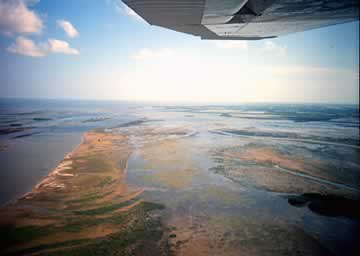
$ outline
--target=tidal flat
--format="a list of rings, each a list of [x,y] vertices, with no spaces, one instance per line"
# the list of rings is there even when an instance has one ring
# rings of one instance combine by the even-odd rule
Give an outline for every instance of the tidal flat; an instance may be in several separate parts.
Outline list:
[[[127,179],[129,183],[145,189],[144,198],[167,206],[162,212],[162,222],[171,231],[168,238],[169,250],[172,255],[340,255],[345,251],[347,255],[355,255],[359,248],[353,242],[357,240],[359,220],[358,209],[359,197],[357,180],[341,176],[335,171],[329,171],[330,162],[307,151],[313,157],[309,159],[305,153],[286,152],[287,145],[270,146],[252,139],[222,138],[215,135],[194,133],[191,126],[175,127],[183,130],[182,135],[174,137],[169,135],[174,127],[156,133],[156,126],[149,124],[127,131],[132,136],[134,145],[138,145],[130,157]],[[343,204],[355,214],[349,216],[343,208],[344,213],[330,219],[332,208]],[[293,203],[303,197],[311,198],[303,204],[310,207],[299,207]],[[347,174],[356,176],[356,170],[350,170]],[[337,200],[328,199],[335,195]],[[281,168],[290,170],[285,173]],[[319,208],[314,210],[314,204]]]
[[[224,115],[224,109],[195,108],[177,109],[165,107],[153,110],[136,110],[137,119],[90,130],[84,134],[82,142],[71,152],[43,179],[29,192],[18,199],[3,206],[0,213],[0,255],[269,255],[359,255],[360,249],[360,174],[359,145],[345,142],[356,134],[356,130],[350,127],[330,128],[328,124],[306,122],[301,129],[291,120],[285,122],[282,116],[278,122],[269,112],[267,119],[248,118],[249,112],[244,120],[233,110],[226,110],[232,115]],[[311,133],[318,138],[324,134],[318,141],[325,141],[328,136],[343,136],[342,144],[332,142],[300,141],[278,136],[268,137],[249,134],[238,136],[224,132],[240,128],[250,130],[255,126],[259,129],[272,129],[272,134],[285,129],[298,133]]]
[[[35,186],[33,190],[16,201],[2,208],[0,224],[1,248],[1,254],[6,255],[109,255],[115,253],[121,255],[142,255],[146,250],[155,255],[161,255],[162,249],[161,241],[163,230],[158,218],[153,212],[160,211],[165,206],[143,200],[141,196],[143,189],[131,188],[126,185],[125,178],[128,157],[131,149],[127,143],[127,137],[117,134],[106,133],[102,131],[85,133],[82,143],[61,162],[48,176]]]

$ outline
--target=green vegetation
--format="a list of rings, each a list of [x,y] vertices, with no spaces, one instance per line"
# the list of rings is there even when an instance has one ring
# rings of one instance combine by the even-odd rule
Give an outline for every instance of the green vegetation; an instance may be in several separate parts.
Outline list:
[[[139,255],[149,254],[154,255],[160,255],[163,251],[159,246],[163,234],[163,230],[158,215],[149,215],[150,211],[163,209],[164,206],[154,203],[142,202],[139,195],[134,197],[133,191],[124,191],[121,173],[126,166],[128,154],[124,155],[124,159],[117,155],[112,155],[115,146],[115,136],[101,137],[104,142],[98,143],[100,140],[98,135],[92,133],[85,144],[81,144],[79,149],[70,156],[71,162],[65,172],[75,174],[71,177],[54,176],[46,182],[64,184],[64,189],[60,189],[43,186],[36,189],[33,197],[19,199],[17,204],[8,208],[5,216],[11,219],[5,221],[6,226],[0,226],[0,241],[1,255]],[[105,147],[110,144],[114,147]]]
[[[146,212],[156,210],[162,210],[166,207],[164,205],[150,202],[142,202],[141,205],[142,209]]]
[[[98,185],[99,187],[103,188],[108,185],[110,185],[117,180],[113,180],[111,176],[107,176],[101,180]]]
[[[70,232],[74,232],[74,233],[82,231],[85,228],[93,227],[98,225],[105,224],[112,224],[119,225],[123,223],[125,223],[124,222],[128,216],[126,213],[121,213],[119,214],[104,218],[84,218],[70,219],[66,220],[66,222],[65,226],[61,227],[61,231]]]
[[[163,232],[157,227],[161,224],[157,221],[147,221],[133,226],[131,230],[127,230],[113,234],[101,239],[91,240],[74,240],[61,243],[45,245],[23,251],[20,253],[29,253],[47,249],[52,249],[64,247],[68,248],[49,252],[44,252],[36,255],[47,256],[61,256],[65,255],[70,256],[83,256],[128,255],[161,255],[161,251],[158,245],[158,241],[161,239]]]
[[[68,218],[64,226],[49,226],[41,227],[31,226],[9,230],[1,229],[1,239],[6,245],[10,241],[14,244],[27,241],[34,238],[44,236],[58,232],[79,232],[88,227],[109,223],[120,225],[126,222],[127,226],[112,234],[105,237],[94,239],[80,239],[70,240],[63,242],[48,244],[41,244],[37,246],[7,254],[10,255],[21,255],[33,253],[37,255],[106,255],[161,255],[161,250],[159,246],[159,242],[163,235],[163,230],[159,219],[148,216],[150,211],[164,209],[163,205],[147,202],[143,202],[128,211],[105,218],[94,218],[86,217]]]
[[[86,210],[75,211],[74,213],[78,215],[95,215],[108,213],[113,211],[130,205],[137,201],[135,200],[137,199],[133,199],[131,200],[122,202],[108,205],[92,209]]]
[[[110,163],[106,160],[106,156],[104,156],[100,154],[95,154],[97,155],[90,155],[86,156],[76,157],[73,158],[74,162],[73,161],[72,167],[74,170],[86,172],[102,172],[111,171],[112,167]],[[79,164],[79,160],[84,162]]]
[[[7,255],[22,255],[39,252],[40,251],[51,249],[52,250],[57,249],[63,247],[68,247],[75,246],[79,245],[84,244],[90,240],[88,239],[81,239],[77,240],[69,240],[64,242],[58,243],[49,244],[45,244],[15,252],[6,254]],[[63,253],[61,254],[62,253],[57,254],[57,252],[52,252],[48,254],[40,254],[42,255],[64,255]],[[38,255],[40,255],[39,254],[35,254]]]
[[[37,254],[43,256],[50,255],[54,256],[61,255],[73,256],[114,255],[162,255],[164,245],[158,245],[163,235],[163,231],[159,219],[149,218],[147,212],[156,209],[163,209],[162,205],[151,203],[142,203],[128,213],[130,217],[137,221],[128,222],[132,224],[125,229],[121,231],[100,239],[89,240],[88,243],[82,244],[61,250],[53,251],[46,253]],[[60,247],[56,244],[46,246],[49,248]],[[80,241],[68,241],[74,245]]]
[[[100,195],[96,193],[94,193],[91,195],[86,196],[82,198],[78,199],[70,200],[66,202],[69,204],[85,203],[90,202],[99,199],[100,199],[113,193],[113,191],[110,191]]]
[[[89,156],[84,159],[87,162],[83,165],[86,166],[86,171],[98,172],[99,171],[104,172],[110,170],[112,170],[112,166],[110,165],[108,161],[105,160],[103,156],[93,155],[94,156]]]

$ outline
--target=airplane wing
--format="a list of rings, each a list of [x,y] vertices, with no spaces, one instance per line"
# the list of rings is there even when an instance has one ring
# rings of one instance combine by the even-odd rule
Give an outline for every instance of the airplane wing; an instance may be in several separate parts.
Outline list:
[[[177,31],[199,36],[203,39],[226,40],[255,40],[274,37],[321,27],[358,20],[359,20],[359,4],[357,0],[121,0],[150,24],[155,25]]]

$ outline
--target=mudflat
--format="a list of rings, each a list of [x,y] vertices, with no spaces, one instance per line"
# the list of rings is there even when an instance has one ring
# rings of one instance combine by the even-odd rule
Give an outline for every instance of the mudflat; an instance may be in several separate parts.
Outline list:
[[[129,188],[125,182],[127,163],[131,148],[127,142],[128,138],[123,135],[101,131],[95,131],[86,133],[81,144],[69,154],[65,158],[55,169],[28,193],[16,201],[2,208],[0,224],[1,229],[1,254],[8,255],[89,255],[89,252],[96,254],[100,252],[104,255],[109,255],[115,252],[121,255],[140,255],[147,251],[160,255],[163,251],[161,243],[162,233],[161,225],[157,216],[151,213],[163,209],[162,205],[144,201],[141,197],[142,189]]]
[[[359,219],[358,178],[355,171],[342,175],[330,168],[329,161],[321,157],[293,152],[286,152],[287,146],[282,144],[267,144],[251,138],[229,138],[205,131],[198,131],[196,125],[182,124],[160,125],[156,122],[136,122],[109,129],[99,129],[85,133],[82,143],[66,156],[62,162],[29,193],[2,208],[0,214],[1,254],[6,255],[338,255],[342,252],[354,256],[358,249],[357,243]],[[307,151],[299,146],[294,148],[302,153]]]

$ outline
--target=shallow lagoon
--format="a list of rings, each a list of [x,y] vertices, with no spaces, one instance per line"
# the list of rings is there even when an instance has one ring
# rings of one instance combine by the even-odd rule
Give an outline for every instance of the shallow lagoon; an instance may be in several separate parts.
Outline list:
[[[133,142],[135,149],[129,160],[127,179],[129,184],[147,189],[143,196],[148,200],[166,205],[166,209],[163,213],[163,221],[170,230],[170,248],[178,255],[237,255],[241,253],[245,255],[257,254],[262,255],[354,255],[359,249],[356,242],[360,234],[359,219],[343,217],[331,217],[318,214],[305,207],[295,207],[288,202],[290,197],[310,192],[322,194],[337,194],[357,198],[359,194],[358,172],[359,162],[357,145],[351,144],[342,147],[333,144],[309,143],[290,140],[281,140],[252,136],[234,137],[212,132],[223,127],[236,126],[239,120],[231,121],[219,116],[214,123],[213,113],[187,115],[177,111],[172,113],[167,109],[165,113],[151,112],[148,116],[163,119],[162,123],[149,123],[125,132],[137,139]],[[261,159],[231,155],[250,149],[262,150],[270,148],[280,155],[270,154],[262,163]],[[183,129],[185,135],[176,137],[168,135],[166,129]],[[290,169],[283,178],[282,164]],[[276,180],[266,176],[274,174]],[[308,133],[312,129],[307,127],[304,132]],[[289,126],[291,121],[287,121],[284,126]],[[146,131],[151,130],[151,137]],[[256,127],[261,128],[257,122]],[[326,124],[325,130],[329,129]]]
[[[359,151],[358,115],[354,106],[322,106],[318,112],[319,106],[273,106],[269,105],[168,107],[163,106],[127,107],[121,110],[112,108],[107,104],[91,108],[91,102],[81,106],[81,111],[45,111],[15,112],[18,124],[26,116],[22,124],[30,129],[1,136],[1,143],[6,145],[1,154],[3,166],[14,166],[1,171],[18,184],[10,187],[11,192],[4,196],[9,199],[27,191],[52,169],[72,147],[79,143],[82,132],[98,128],[105,128],[109,131],[123,134],[128,136],[132,150],[127,169],[127,182],[130,187],[144,188],[143,200],[164,204],[166,208],[161,211],[161,219],[167,230],[170,248],[177,255],[278,255],[353,255],[359,250],[359,217],[327,216],[311,210],[307,205],[300,207],[303,193],[333,194],[358,200],[360,160]],[[7,128],[14,113],[2,113],[7,119],[1,124]],[[291,198],[298,196],[298,203],[290,204]],[[310,113],[311,118],[304,119],[304,113]],[[227,131],[247,131],[239,136],[238,132]],[[42,155],[33,163],[36,154]],[[22,163],[20,167],[13,163]],[[51,145],[57,149],[52,151]]]

